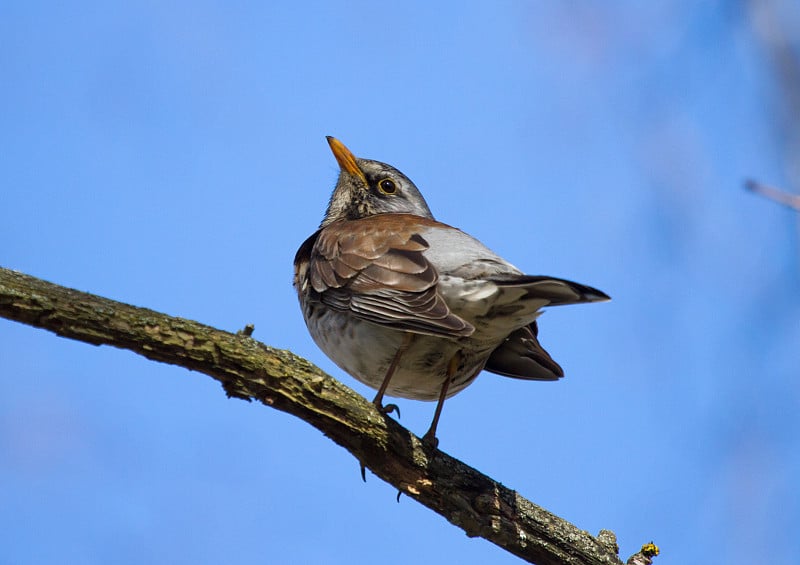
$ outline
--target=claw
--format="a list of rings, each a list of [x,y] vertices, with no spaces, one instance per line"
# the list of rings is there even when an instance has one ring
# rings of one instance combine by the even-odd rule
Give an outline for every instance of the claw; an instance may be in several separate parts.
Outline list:
[[[422,437],[422,441],[425,445],[434,449],[438,448],[439,441],[437,437],[435,436],[435,432],[431,429]]]
[[[381,406],[377,406],[378,410],[384,415],[388,415],[396,412],[399,420],[400,416],[400,410],[397,405],[392,403],[393,404],[388,404]]]
[[[360,466],[360,472],[362,480],[362,481],[366,483],[366,470],[365,466],[363,462],[359,462]]]

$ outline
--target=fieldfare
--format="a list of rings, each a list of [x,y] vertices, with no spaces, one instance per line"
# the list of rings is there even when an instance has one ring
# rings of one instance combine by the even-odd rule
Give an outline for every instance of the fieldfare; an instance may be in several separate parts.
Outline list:
[[[320,228],[301,245],[294,260],[294,282],[307,328],[316,343],[338,366],[358,380],[378,390],[373,403],[385,414],[397,407],[383,404],[384,395],[438,402],[430,428],[422,439],[436,446],[436,429],[444,400],[470,385],[483,369],[496,374],[528,380],[557,380],[564,372],[539,343],[536,319],[542,307],[609,300],[606,294],[591,287],[558,278],[526,275],[465,232],[435,220],[418,188],[402,172],[384,163],[355,157],[338,139],[326,138],[341,170]]]

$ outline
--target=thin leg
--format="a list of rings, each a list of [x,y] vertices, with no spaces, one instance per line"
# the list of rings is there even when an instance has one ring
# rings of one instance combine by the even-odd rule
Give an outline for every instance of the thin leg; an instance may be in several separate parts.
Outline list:
[[[429,429],[422,438],[422,441],[433,447],[438,447],[438,440],[436,437],[436,430],[446,396],[448,390],[453,378],[457,371],[461,360],[461,354],[459,350],[448,363],[446,378],[442,386],[432,422]]]
[[[383,407],[383,397],[391,379],[397,368],[400,359],[409,347],[413,339],[414,334],[410,333],[406,333],[400,346],[394,356],[376,396],[372,402],[379,410],[385,414],[389,414],[396,410],[399,416],[399,410],[397,406],[392,404]]]

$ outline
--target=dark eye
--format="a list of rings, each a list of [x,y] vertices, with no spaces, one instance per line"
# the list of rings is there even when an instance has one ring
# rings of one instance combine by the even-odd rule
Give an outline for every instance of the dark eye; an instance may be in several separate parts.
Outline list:
[[[379,181],[378,186],[379,190],[384,194],[394,194],[397,190],[396,183],[392,180],[387,178]]]

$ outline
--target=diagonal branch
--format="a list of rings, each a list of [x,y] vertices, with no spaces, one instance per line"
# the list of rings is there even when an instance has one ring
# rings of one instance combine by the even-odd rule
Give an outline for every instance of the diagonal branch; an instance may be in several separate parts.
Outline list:
[[[426,447],[420,440],[393,420],[379,414],[371,403],[292,352],[268,347],[243,334],[233,334],[194,322],[52,284],[14,271],[0,268],[0,316],[54,332],[61,336],[97,345],[110,345],[137,353],[151,359],[202,372],[221,382],[229,396],[256,400],[305,420],[350,452],[377,476],[444,517],[471,536],[481,536],[521,558],[540,565],[589,564],[621,565],[613,533],[604,530],[597,538],[528,501],[515,492],[439,450]],[[630,560],[648,565],[657,549],[649,543]]]
[[[800,212],[800,195],[793,194],[759,182],[754,180],[748,180],[744,183],[746,189],[766,197],[778,203],[796,210]]]

